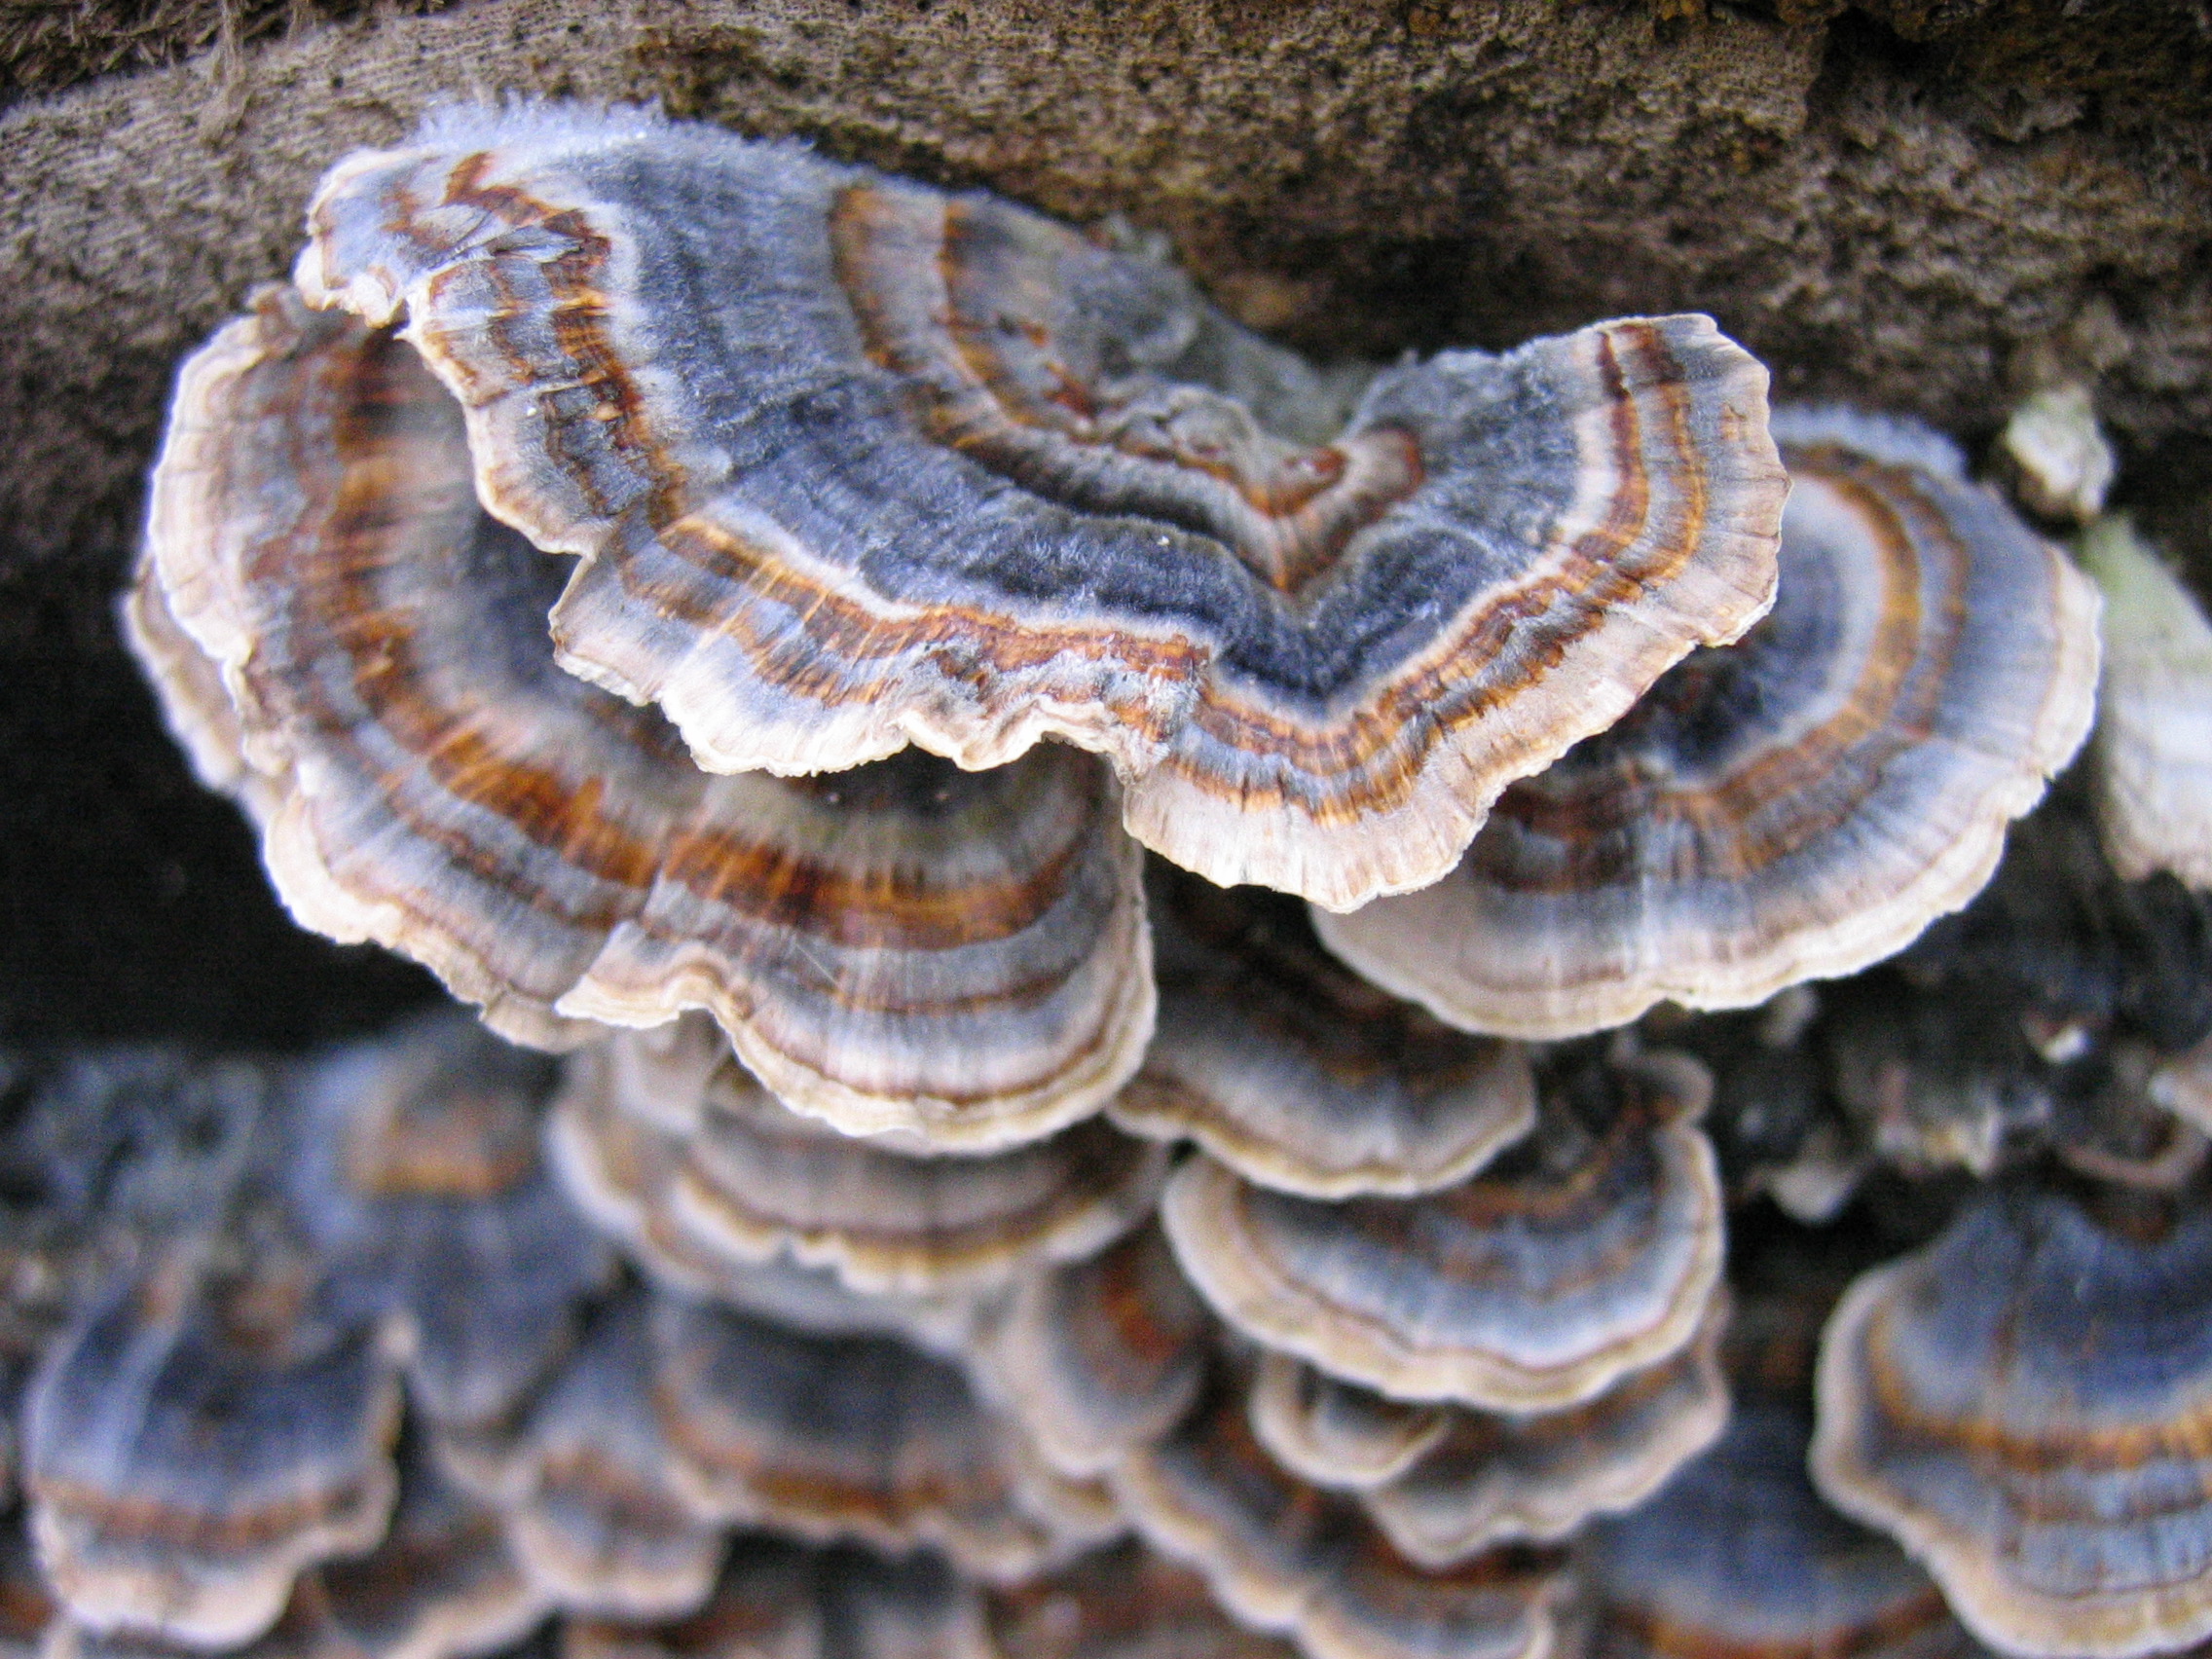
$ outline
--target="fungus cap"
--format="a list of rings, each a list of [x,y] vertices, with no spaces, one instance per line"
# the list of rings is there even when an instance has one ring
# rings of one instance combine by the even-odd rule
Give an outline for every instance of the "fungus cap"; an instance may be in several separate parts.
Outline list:
[[[455,1470],[500,1509],[507,1533],[527,1577],[549,1600],[573,1610],[608,1617],[647,1618],[687,1613],[709,1594],[724,1550],[720,1530],[696,1514],[670,1477],[673,1451],[652,1409],[649,1388],[652,1354],[646,1300],[632,1291],[597,1309],[566,1363],[515,1424],[462,1437],[446,1436],[445,1452]]]
[[[1933,1243],[1856,1281],[1825,1329],[1818,1371],[1819,1419],[1810,1466],[1824,1495],[1846,1513],[1891,1533],[1929,1567],[1961,1620],[1988,1644],[2020,1656],[2093,1655],[2111,1659],[2189,1646],[2212,1635],[2212,1211],[2106,1194],[2097,1213],[2067,1193],[2009,1184],[1977,1195]]]
[[[1020,1421],[1042,1457],[1075,1479],[1103,1475],[1132,1447],[1161,1438],[1185,1414],[1197,1394],[1211,1348],[1215,1326],[1177,1267],[1159,1228],[1147,1225],[1089,1260],[1033,1272],[1014,1288],[1003,1308],[987,1320],[970,1363],[996,1404]]]
[[[1063,1517],[1014,1427],[987,1412],[957,1366],[890,1338],[810,1336],[727,1310],[664,1301],[653,1309],[649,1398],[671,1449],[670,1476],[699,1516],[721,1524],[762,1524],[817,1541],[850,1539],[896,1552],[929,1544],[979,1578],[1002,1582],[1031,1573],[1065,1546]]]
[[[709,770],[838,771],[916,744],[974,769],[1002,765],[1049,735],[1108,756],[1125,785],[1124,819],[1138,839],[1218,883],[1264,882],[1339,908],[1443,874],[1501,787],[1612,719],[1687,648],[1735,638],[1772,599],[1774,527],[1786,484],[1765,432],[1765,371],[1700,315],[1614,321],[1496,356],[1459,350],[1377,375],[1344,423],[1342,386],[1228,322],[1178,275],[991,196],[945,192],[633,111],[449,109],[403,146],[343,161],[317,190],[297,278],[310,303],[398,322],[467,409],[481,499],[538,546],[583,560],[551,618],[568,667],[667,713]]]
[[[343,940],[372,939],[424,963],[505,1035],[542,1046],[572,1046],[611,1022],[651,1026],[703,1007],[784,1100],[857,1134],[902,1128],[974,1151],[1034,1137],[1094,1111],[1136,1065],[1154,1014],[1137,850],[1113,823],[1114,786],[1099,761],[1055,745],[983,775],[918,754],[830,780],[702,775],[664,721],[557,669],[542,615],[560,568],[476,505],[460,410],[405,343],[266,289],[184,367],[154,486],[135,613],[169,616],[214,667],[236,713],[243,769],[233,786],[261,821],[271,877],[302,923]],[[184,727],[206,698],[204,670],[175,675],[176,641],[141,624],[141,657]]]
[[[1683,1054],[1645,1054],[1604,1066],[1588,1055],[1567,1062],[1547,1084],[1536,1132],[1482,1175],[1446,1192],[1411,1199],[1362,1198],[1332,1204],[1255,1188],[1201,1156],[1169,1180],[1161,1216],[1186,1273],[1219,1314],[1264,1346],[1296,1355],[1327,1373],[1401,1399],[1452,1401],[1498,1411],[1554,1411],[1588,1400],[1625,1374],[1661,1362],[1691,1340],[1717,1283],[1723,1246],[1721,1192],[1711,1147],[1694,1122],[1710,1095],[1709,1074]]]
[[[1227,1616],[1210,1596],[1201,1575],[1132,1539],[1125,1539],[1023,1584],[991,1590],[985,1605],[997,1654],[1019,1659],[1294,1659],[1294,1649],[1279,1640],[1245,1629]]]
[[[1383,1485],[1406,1472],[1444,1438],[1454,1424],[1450,1408],[1436,1403],[1394,1400],[1331,1376],[1280,1351],[1263,1350],[1256,1367],[1246,1407],[1254,1436],[1279,1465],[1302,1480],[1332,1490],[1361,1491]]]
[[[325,1266],[322,1304],[340,1315],[380,1319],[406,1362],[411,1400],[433,1422],[481,1423],[506,1416],[551,1366],[569,1340],[575,1304],[609,1276],[612,1254],[578,1219],[545,1169],[539,1147],[543,1106],[556,1073],[546,1057],[509,1048],[459,1010],[443,1010],[368,1040],[329,1051],[311,1061],[289,1089],[282,1128],[284,1179],[293,1213]]]
[[[1844,1652],[1873,1659],[1982,1659],[1982,1651],[1954,1620],[1932,1580],[1886,1538],[1853,1524],[1824,1505],[1805,1476],[1804,1459],[1810,1424],[1802,1408],[1780,1397],[1756,1396],[1739,1402],[1721,1438],[1640,1509],[1591,1526],[1578,1547],[1577,1566],[1596,1616],[1589,1659],[1822,1659]]]
[[[667,1135],[618,1088],[620,1069],[608,1053],[594,1049],[571,1056],[558,1114],[562,1167],[574,1179],[579,1202],[622,1182],[623,1167],[656,1167],[653,1183],[631,1197],[702,1254],[744,1265],[785,1256],[803,1266],[827,1267],[855,1291],[919,1297],[971,1294],[1004,1284],[1024,1270],[1093,1254],[1148,1216],[1165,1170],[1165,1153],[1089,1120],[1047,1139],[977,1158],[916,1156],[893,1140],[859,1140],[786,1109],[732,1059],[708,1078],[690,1135]]]
[[[1297,905],[1273,895],[1233,894],[1188,878],[1156,883],[1152,894],[1161,984],[1160,1019],[1142,1069],[1108,1106],[1113,1123],[1133,1134],[1194,1140],[1211,1156],[1259,1185],[1326,1199],[1369,1193],[1409,1196],[1455,1185],[1527,1132],[1534,1121],[1534,1088],[1526,1052],[1517,1045],[1465,1035],[1354,976],[1320,949]]]
[[[1487,1414],[1448,1408],[1445,1432],[1401,1473],[1359,1493],[1359,1502],[1402,1555],[1423,1567],[1446,1567],[1506,1541],[1565,1539],[1594,1516],[1634,1509],[1663,1486],[1680,1465],[1709,1446],[1729,1419],[1729,1397],[1716,1358],[1726,1298],[1716,1297],[1697,1337],[1679,1353],[1621,1379],[1598,1396],[1567,1411],[1525,1415]]]
[[[1747,1007],[1798,980],[1847,975],[1904,947],[1935,918],[1968,903],[1996,869],[2008,824],[2029,810],[2083,741],[2092,718],[2098,658],[2096,589],[1986,488],[1970,482],[1949,444],[1922,426],[1833,411],[1780,411],[1774,421],[1794,486],[1783,519],[1780,588],[1774,610],[1738,645],[1690,656],[1618,723],[1505,793],[1455,871],[1433,886],[1342,916],[1316,915],[1323,940],[1365,976],[1468,1030],[1551,1039],[1621,1025],[1666,998],[1696,1009]]]
[[[939,1558],[923,1551],[898,1560],[849,1545],[814,1546],[763,1533],[739,1534],[708,1602],[686,1617],[652,1623],[592,1619],[565,1620],[559,1650],[562,1659],[1003,1659],[990,1643],[978,1590]]]
[[[313,1318],[276,1274],[236,1285],[203,1285],[183,1257],[172,1256],[154,1271],[120,1283],[44,1358],[25,1407],[24,1480],[39,1566],[73,1619],[97,1631],[126,1630],[201,1648],[241,1645],[267,1630],[284,1610],[298,1573],[320,1560],[366,1552],[384,1535],[397,1488],[390,1453],[401,1416],[399,1382],[366,1326],[334,1331]]]
[[[1400,1558],[1351,1499],[1309,1488],[1272,1461],[1251,1433],[1238,1388],[1221,1380],[1173,1436],[1133,1453],[1110,1478],[1146,1541],[1201,1571],[1221,1604],[1251,1628],[1289,1635],[1309,1659],[1541,1659],[1553,1647],[1553,1606],[1566,1587],[1558,1557],[1541,1552],[1495,1551],[1445,1572],[1424,1571]]]

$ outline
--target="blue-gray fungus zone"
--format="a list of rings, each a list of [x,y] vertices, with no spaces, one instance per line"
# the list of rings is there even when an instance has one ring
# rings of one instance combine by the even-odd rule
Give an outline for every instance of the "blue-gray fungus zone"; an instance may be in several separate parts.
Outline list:
[[[1699,314],[1610,320],[1497,353],[1317,366],[1235,324],[1146,240],[632,109],[449,108],[399,147],[342,159],[313,197],[303,253],[180,367],[124,626],[195,771],[252,821],[272,884],[302,927],[424,964],[456,1003],[340,1048],[285,1057],[156,1048],[0,1051],[0,1659],[2056,1659],[2202,1652],[2212,1622],[2212,622],[2125,520],[2088,525],[2082,571],[1943,435],[1899,416],[1767,406],[1765,370]]]
[[[435,122],[411,145],[344,162],[314,197],[302,291],[405,334],[464,408],[483,504],[541,548],[582,560],[551,616],[565,667],[666,713],[712,771],[845,769],[914,744],[975,768],[1002,764],[1048,735],[1108,756],[1124,786],[1124,818],[1139,841],[1219,882],[1274,885],[1338,910],[1442,875],[1501,788],[1609,722],[1690,647],[1732,641],[1769,606],[1784,476],[1765,429],[1765,370],[1698,315],[1616,321],[1496,355],[1459,350],[1368,375],[1323,373],[1232,324],[1176,273],[991,196],[948,194],[713,131],[622,116],[461,113]]]

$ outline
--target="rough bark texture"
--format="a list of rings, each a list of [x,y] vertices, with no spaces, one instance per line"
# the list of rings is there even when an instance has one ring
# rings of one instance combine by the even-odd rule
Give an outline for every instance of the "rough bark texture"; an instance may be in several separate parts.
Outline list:
[[[1375,352],[1458,341],[1497,345],[1613,313],[1702,308],[1772,363],[1783,390],[1918,412],[1978,440],[2020,388],[2058,376],[2089,379],[2130,463],[2128,486],[2177,551],[2212,569],[2212,6],[2192,0],[1803,0],[1764,7],[1655,3],[1142,0],[1110,6],[1003,0],[474,0],[430,14],[227,0],[97,0],[88,7],[1,1],[0,231],[0,1035],[130,1030],[284,1041],[368,1018],[420,988],[412,976],[295,938],[265,893],[243,830],[184,778],[109,624],[172,364],[256,283],[286,269],[311,183],[347,147],[397,138],[427,101],[498,92],[644,99],[756,132],[805,132],[832,153],[947,181],[983,182],[1078,220],[1115,212],[1164,234],[1233,311],[1318,350]]]

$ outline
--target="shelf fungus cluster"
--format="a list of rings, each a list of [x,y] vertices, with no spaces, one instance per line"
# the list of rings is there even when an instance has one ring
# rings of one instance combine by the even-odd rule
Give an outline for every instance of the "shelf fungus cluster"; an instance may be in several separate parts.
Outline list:
[[[2127,1659],[2212,1641],[2212,625],[2124,522],[2086,527],[2083,574],[1933,430],[1870,414],[1767,408],[1765,370],[1700,315],[1617,319],[1508,350],[1320,368],[1249,333],[1133,239],[632,110],[459,108],[325,176],[291,281],[265,287],[181,369],[125,623],[193,765],[253,819],[275,888],[304,926],[412,957],[467,1005],[303,1059],[132,1051],[9,1056],[0,1152],[0,1363],[8,1483],[0,1643],[56,1658],[457,1659],[525,1644],[571,1659],[1742,1659],[1743,1654]],[[1793,1247],[1824,1265],[1776,1292]]]

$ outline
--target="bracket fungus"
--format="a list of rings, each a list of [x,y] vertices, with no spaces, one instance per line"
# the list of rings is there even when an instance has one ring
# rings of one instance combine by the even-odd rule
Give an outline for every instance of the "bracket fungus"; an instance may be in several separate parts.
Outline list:
[[[608,1052],[593,1049],[573,1055],[551,1133],[576,1203],[625,1233],[645,1224],[642,1211],[653,1211],[659,1236],[681,1235],[697,1255],[744,1265],[785,1256],[801,1265],[829,1268],[856,1291],[921,1297],[975,1293],[1005,1283],[1024,1268],[1094,1254],[1149,1215],[1165,1167],[1165,1154],[1093,1120],[985,1158],[934,1157],[894,1137],[860,1140],[785,1108],[733,1059],[724,1058],[704,1080],[691,1110],[697,1126],[678,1136],[655,1126],[679,1110],[669,1103],[640,1104],[623,1082],[637,1073]]]
[[[1295,1649],[1278,1640],[1245,1630],[1228,1617],[1211,1599],[1199,1574],[1132,1540],[1124,1540],[1021,1585],[991,1591],[985,1606],[997,1655],[1010,1659],[1294,1659]]]
[[[1326,1374],[1284,1352],[1263,1349],[1255,1368],[1246,1406],[1253,1434],[1273,1459],[1290,1473],[1324,1489],[1357,1492],[1379,1487],[1404,1473],[1432,1449],[1452,1427],[1451,1408],[1436,1403],[1394,1400]]]
[[[653,1410],[647,1386],[652,1359],[646,1299],[630,1293],[597,1309],[565,1364],[515,1421],[476,1434],[443,1436],[441,1450],[457,1476],[500,1509],[507,1535],[528,1578],[548,1600],[577,1610],[611,1617],[651,1617],[688,1612],[708,1595],[723,1553],[723,1534],[683,1500],[670,1474],[673,1452]]]
[[[1604,1393],[1565,1412],[1512,1415],[1448,1410],[1446,1432],[1401,1474],[1359,1494],[1362,1506],[1403,1556],[1423,1567],[1447,1567],[1501,1543],[1522,1540],[1552,1542],[1566,1538],[1595,1516],[1632,1509],[1661,1488],[1684,1460],[1703,1451],[1723,1428],[1731,1406],[1716,1357],[1725,1301],[1716,1297],[1697,1336],[1678,1353],[1618,1380]]]
[[[398,1381],[365,1327],[333,1330],[307,1313],[283,1272],[206,1284],[187,1257],[171,1257],[162,1268],[117,1287],[46,1357],[27,1402],[23,1474],[40,1567],[75,1619],[97,1630],[126,1629],[202,1648],[237,1645],[257,1636],[282,1613],[298,1572],[321,1559],[366,1552],[383,1536],[397,1490],[389,1454],[401,1417]]]
[[[1590,1659],[1826,1659],[1840,1653],[1867,1659],[1981,1659],[1982,1651],[1951,1616],[1933,1581],[1884,1535],[1856,1526],[1824,1504],[1807,1480],[1803,1463],[1810,1425],[1802,1407],[1778,1397],[1741,1399],[1717,1444],[1679,1472],[1654,1499],[1630,1515],[1599,1523],[1586,1533],[1577,1550],[1577,1567],[1591,1604],[1594,1629],[1584,1649]]]
[[[1163,1553],[1187,1562],[1204,1575],[1221,1604],[1253,1629],[1289,1635],[1309,1659],[1541,1659],[1554,1645],[1554,1607],[1567,1589],[1560,1558],[1543,1551],[1493,1551],[1446,1571],[1426,1571],[1401,1558],[1350,1498],[1314,1491],[1275,1464],[1250,1431],[1239,1389],[1223,1369],[1196,1411],[1164,1442],[1133,1452],[1113,1473],[1112,1484],[1143,1536]]]
[[[1093,1111],[1136,1064],[1153,1016],[1138,855],[1111,821],[1112,785],[1097,761],[1054,745],[982,775],[918,755],[825,781],[706,776],[662,720],[557,669],[542,618],[554,565],[475,504],[460,411],[405,344],[270,289],[185,366],[156,484],[133,614],[148,669],[178,660],[162,614],[216,667],[236,713],[243,773],[213,768],[262,820],[270,874],[298,918],[338,940],[372,939],[426,964],[505,1035],[543,1046],[571,1047],[612,1023],[658,1025],[688,1006],[712,1012],[747,1063],[791,1104],[861,1134],[900,1127],[973,1148],[1029,1138]],[[174,723],[211,750],[198,671],[163,679]]]
[[[1983,1641],[2013,1655],[2113,1659],[2186,1647],[2212,1634],[2212,1472],[2207,1470],[2207,1420],[2212,1418],[2212,1217],[2200,1204],[2151,1203],[2113,1194],[2093,1205],[2063,1192],[2008,1183],[1974,1198],[1933,1244],[1862,1277],[1845,1296],[1825,1330],[1818,1373],[1819,1419],[1810,1463],[1823,1494],[1849,1515],[1891,1533],[1929,1567],[1957,1614]]]
[[[1725,1301],[1718,1297],[1696,1340],[1678,1354],[1621,1380],[1594,1399],[1563,1412],[1514,1415],[1475,1412],[1448,1405],[1398,1401],[1327,1376],[1280,1353],[1266,1353],[1258,1367],[1248,1407],[1254,1435],[1286,1469],[1322,1487],[1352,1492],[1399,1552],[1419,1566],[1444,1567],[1510,1539],[1557,1541],[1597,1514],[1630,1508],[1651,1494],[1683,1460],[1701,1452],[1726,1421],[1729,1401],[1716,1357]]]
[[[1020,1440],[1018,1429],[986,1410],[958,1367],[889,1337],[809,1335],[713,1307],[662,1301],[651,1312],[652,1370],[645,1386],[671,1449],[671,1479],[698,1516],[721,1524],[764,1524],[814,1540],[851,1539],[895,1552],[929,1544],[983,1580],[1001,1581],[1027,1575],[1069,1544],[1051,1478]]]
[[[1528,1132],[1534,1121],[1534,1088],[1527,1055],[1517,1045],[1465,1035],[1359,978],[1321,950],[1298,905],[1271,895],[1232,894],[1189,878],[1156,882],[1151,896],[1161,995],[1157,1030],[1141,1070],[1108,1106],[1113,1123],[1133,1134],[1194,1140],[1214,1158],[1259,1185],[1326,1199],[1365,1193],[1414,1195],[1456,1184]]]
[[[1179,1271],[1160,1230],[1148,1225],[1088,1261],[1034,1272],[1018,1285],[985,1325],[970,1359],[979,1381],[995,1401],[1021,1422],[1040,1453],[1055,1469],[1078,1479],[1103,1474],[1133,1447],[1159,1440],[1185,1415],[1203,1380],[1215,1327]]]
[[[427,1447],[402,1442],[398,1497],[386,1537],[367,1556],[328,1561],[301,1577],[285,1613],[262,1640],[274,1659],[288,1648],[337,1659],[445,1659],[449,1655],[486,1652],[516,1641],[543,1617],[549,1604],[520,1567],[498,1511],[467,1494],[440,1472]]]
[[[1448,869],[1499,789],[1610,721],[1685,650],[1736,638],[1769,604],[1783,477],[1765,431],[1765,371],[1700,315],[1614,321],[1494,356],[1459,350],[1378,374],[1344,422],[1342,385],[1233,325],[1177,274],[983,193],[951,194],[645,113],[532,107],[447,110],[403,146],[340,163],[315,194],[297,279],[304,297],[406,335],[466,409],[479,497],[538,547],[582,560],[550,619],[570,670],[665,711],[712,771],[839,771],[916,744],[972,769],[1004,765],[1049,735],[1111,758],[1136,838],[1213,880],[1276,885],[1336,908],[1425,883]]]
[[[1201,1156],[1169,1180],[1161,1216],[1184,1271],[1219,1314],[1264,1346],[1295,1355],[1326,1373],[1402,1399],[1452,1401],[1495,1411],[1537,1412],[1569,1408],[1679,1350],[1698,1329],[1718,1280],[1723,1242],[1722,1197],[1711,1147],[1696,1124],[1712,1089],[1704,1068],[1681,1054],[1643,1054],[1604,1065],[1588,1054],[1567,1059],[1547,1080],[1534,1134],[1481,1174],[1456,1188],[1413,1199],[1362,1198],[1332,1204],[1254,1187]]]
[[[2008,824],[2032,808],[2083,741],[2092,717],[2098,656],[2096,589],[1985,487],[1971,483],[1948,441],[1920,425],[1833,411],[1780,411],[1773,423],[1794,484],[1783,520],[1780,587],[1774,610],[1737,645],[1695,654],[1662,681],[1622,720],[1504,794],[1456,870],[1432,887],[1316,921],[1325,941],[1364,976],[1468,1030],[1553,1039],[1623,1024],[1665,998],[1699,1009],[1746,1007],[1797,980],[1846,975],[1903,948],[1936,917],[1966,904],[1996,869]]]
[[[291,1209],[325,1269],[319,1299],[333,1317],[380,1321],[406,1361],[411,1399],[434,1422],[483,1423],[507,1415],[566,1348],[577,1301],[605,1283],[613,1263],[607,1243],[581,1229],[539,1156],[542,1111],[555,1072],[542,1056],[511,1049],[459,1011],[442,1011],[378,1038],[332,1051],[305,1070],[284,1124],[284,1173]]]

